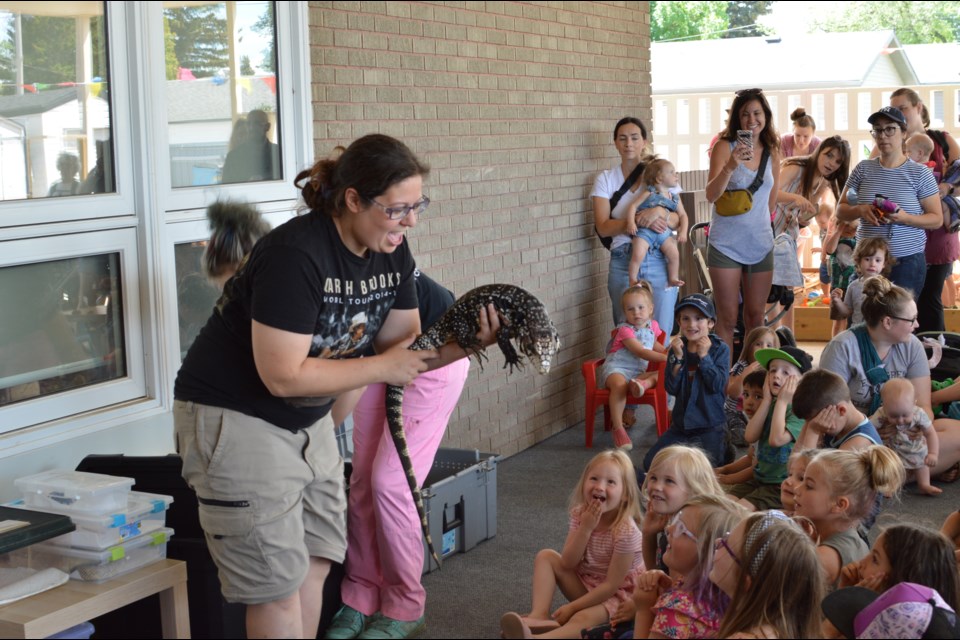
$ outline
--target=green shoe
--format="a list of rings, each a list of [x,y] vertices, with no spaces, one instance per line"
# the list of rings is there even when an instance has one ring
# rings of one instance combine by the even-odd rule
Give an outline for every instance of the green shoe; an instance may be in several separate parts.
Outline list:
[[[367,616],[347,605],[343,605],[335,615],[330,625],[326,631],[324,638],[331,640],[347,640],[360,637],[360,635],[374,616]]]
[[[425,617],[423,616],[413,621],[402,621],[393,619],[382,615],[377,615],[370,623],[366,630],[358,636],[358,638],[367,639],[401,639],[414,637],[422,631],[425,627]]]

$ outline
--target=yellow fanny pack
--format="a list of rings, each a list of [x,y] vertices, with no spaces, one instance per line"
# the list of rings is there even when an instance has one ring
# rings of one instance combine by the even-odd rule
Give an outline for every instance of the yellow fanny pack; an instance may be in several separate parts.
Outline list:
[[[726,190],[715,203],[715,209],[718,215],[728,217],[741,215],[750,211],[753,206],[753,195],[759,188],[763,182],[765,170],[769,157],[769,152],[764,149],[755,179],[747,189]]]

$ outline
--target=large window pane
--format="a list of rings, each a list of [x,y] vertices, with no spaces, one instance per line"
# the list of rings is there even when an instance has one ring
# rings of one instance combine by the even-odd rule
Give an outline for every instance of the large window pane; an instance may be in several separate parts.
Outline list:
[[[127,368],[123,336],[119,252],[99,255],[0,268],[0,373],[0,406],[83,387],[127,376]]]
[[[102,2],[4,2],[0,11],[0,200],[80,195],[115,191],[109,95],[109,74]]]
[[[275,21],[273,2],[164,2],[164,17],[170,160],[173,187],[182,187],[281,179],[277,86]]]

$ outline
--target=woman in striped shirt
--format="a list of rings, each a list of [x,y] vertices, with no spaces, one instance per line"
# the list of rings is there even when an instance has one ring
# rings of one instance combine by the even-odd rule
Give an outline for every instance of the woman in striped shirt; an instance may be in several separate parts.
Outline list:
[[[915,301],[922,288],[926,272],[925,249],[927,229],[935,229],[943,224],[939,192],[935,179],[929,169],[908,159],[904,152],[907,126],[903,115],[897,108],[883,107],[868,118],[872,135],[876,141],[880,156],[859,163],[850,175],[838,206],[837,215],[841,221],[860,220],[857,236],[857,241],[869,237],[886,237],[896,264],[890,272],[890,281],[911,291]],[[874,205],[877,196],[882,196],[896,205],[895,211],[888,213]],[[856,192],[855,205],[847,198],[850,192]]]

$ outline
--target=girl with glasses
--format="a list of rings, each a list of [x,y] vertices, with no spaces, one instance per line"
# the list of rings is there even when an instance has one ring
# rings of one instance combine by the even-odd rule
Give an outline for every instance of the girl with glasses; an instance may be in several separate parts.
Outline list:
[[[820,619],[819,606],[824,594],[824,583],[814,544],[807,533],[795,522],[777,510],[752,514],[742,521],[727,535],[716,540],[714,562],[709,577],[731,600],[717,633],[716,638],[820,638]]]
[[[734,528],[747,514],[741,506],[724,498],[706,495],[690,498],[671,520],[666,529],[668,545],[663,559],[671,574],[656,570],[648,571],[640,576],[634,595],[636,611],[633,638],[714,638],[730,598],[709,580],[709,575],[714,562],[715,540]]]
[[[902,112],[892,107],[883,107],[867,119],[879,153],[878,157],[862,161],[853,169],[840,200],[836,216],[842,221],[860,220],[857,232],[857,241],[872,237],[885,237],[890,245],[890,252],[896,263],[890,274],[890,279],[896,284],[909,290],[915,301],[923,287],[926,271],[925,249],[927,240],[926,230],[934,230],[944,225],[939,189],[931,171],[927,168],[912,161],[905,155],[904,144],[907,134],[907,122]],[[878,206],[878,195],[887,201],[885,206]],[[855,200],[851,202],[847,195],[856,192]]]

